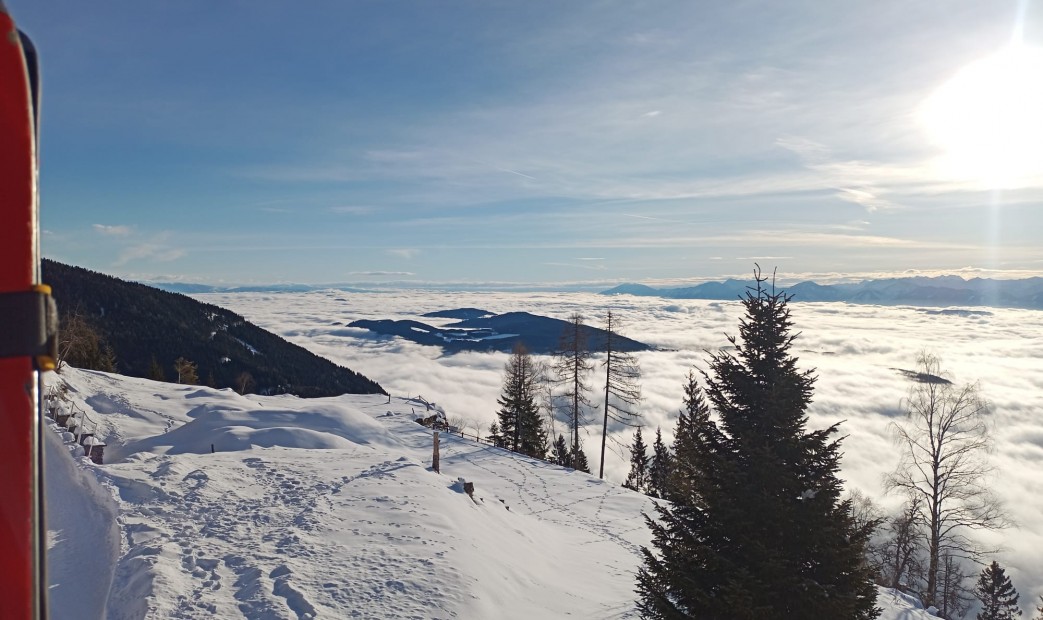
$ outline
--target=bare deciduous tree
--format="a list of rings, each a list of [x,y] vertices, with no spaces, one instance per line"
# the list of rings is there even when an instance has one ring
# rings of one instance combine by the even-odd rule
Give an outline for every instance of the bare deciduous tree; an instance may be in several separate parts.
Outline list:
[[[619,349],[619,321],[610,310],[607,314],[605,325],[604,347],[605,359],[601,364],[605,369],[604,417],[599,478],[603,478],[608,424],[609,418],[627,425],[635,426],[637,415],[628,408],[637,403],[642,396],[638,382],[641,375],[639,364],[635,356]]]
[[[579,457],[580,449],[579,427],[583,421],[583,406],[589,406],[590,402],[586,395],[589,389],[586,376],[593,368],[590,359],[591,355],[582,315],[575,313],[568,318],[568,324],[561,335],[555,368],[559,381],[566,387],[563,396],[565,403],[564,408],[570,429],[573,458]]]
[[[247,371],[240,372],[235,381],[236,390],[239,394],[244,395],[249,391],[253,389],[255,385],[255,381],[251,373]]]
[[[80,368],[110,372],[116,372],[116,360],[114,352],[103,340],[97,329],[91,324],[86,315],[77,310],[62,315],[58,341],[58,349],[57,368],[59,372],[67,364]]]
[[[197,365],[183,357],[179,357],[174,363],[174,368],[178,378],[178,384],[195,385],[198,383]]]
[[[907,590],[909,585],[923,574],[920,558],[921,536],[917,516],[920,511],[921,498],[916,496],[910,498],[903,508],[902,512],[885,521],[883,528],[884,540],[876,549],[879,556],[880,571],[878,584],[895,589]]]
[[[1010,525],[998,501],[985,484],[990,469],[987,460],[991,442],[987,420],[989,409],[974,383],[958,387],[944,378],[938,357],[925,352],[918,356],[919,377],[904,405],[908,418],[904,424],[893,423],[894,440],[903,452],[898,468],[885,479],[888,490],[904,493],[914,504],[913,517],[922,534],[927,561],[923,598],[926,605],[942,606],[946,558],[979,560],[986,551],[967,536],[970,530],[1002,528]]]

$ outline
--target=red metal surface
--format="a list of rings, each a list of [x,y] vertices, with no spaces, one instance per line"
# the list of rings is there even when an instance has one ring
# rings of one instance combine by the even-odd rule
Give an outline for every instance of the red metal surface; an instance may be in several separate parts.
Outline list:
[[[0,614],[4,619],[19,620],[35,617],[38,591],[36,580],[36,526],[35,489],[37,413],[34,397],[35,378],[30,357],[0,359],[0,435],[5,446],[0,455]],[[13,21],[0,4],[0,292],[30,290],[36,275],[35,146],[29,85],[21,46]]]

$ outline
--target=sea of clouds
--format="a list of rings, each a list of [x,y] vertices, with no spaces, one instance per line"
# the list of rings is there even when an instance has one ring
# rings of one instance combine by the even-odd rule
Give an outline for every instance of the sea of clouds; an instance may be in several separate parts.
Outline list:
[[[959,384],[977,382],[990,405],[994,444],[992,485],[1018,526],[1001,532],[982,534],[985,543],[1002,548],[995,558],[1009,568],[1025,608],[1043,592],[1043,402],[1043,311],[992,309],[942,313],[930,308],[794,302],[790,309],[798,336],[793,349],[802,369],[814,369],[817,376],[809,426],[817,429],[840,421],[843,446],[842,476],[848,489],[860,489],[888,509],[899,505],[900,499],[883,494],[883,478],[899,461],[889,425],[904,420],[902,402],[913,385],[898,369],[915,369],[917,354],[925,350],[940,356],[950,379]],[[287,339],[376,380],[394,396],[423,396],[446,408],[448,414],[486,432],[495,415],[507,353],[462,353],[443,356],[442,350],[346,326],[356,319],[416,319],[438,326],[452,321],[420,317],[430,311],[476,306],[493,312],[524,311],[560,318],[579,312],[593,324],[600,324],[609,308],[623,321],[623,333],[659,349],[638,354],[643,373],[643,398],[638,407],[649,444],[658,426],[670,442],[682,396],[683,379],[690,369],[706,370],[708,353],[729,345],[725,335],[737,335],[741,303],[568,293],[434,292],[427,290],[395,290],[361,293],[331,290],[305,293],[258,293],[202,294],[194,297],[232,310]],[[631,442],[633,429],[611,424],[605,477],[621,483],[629,469],[624,446]],[[594,472],[599,462],[601,421],[593,410],[582,442]],[[590,397],[596,406],[602,403],[603,379],[595,370]],[[567,426],[558,420],[556,430],[567,435]]]

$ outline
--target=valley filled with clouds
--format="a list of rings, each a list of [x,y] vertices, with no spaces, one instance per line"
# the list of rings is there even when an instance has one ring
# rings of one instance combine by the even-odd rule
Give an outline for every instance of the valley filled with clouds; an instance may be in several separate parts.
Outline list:
[[[858,488],[889,509],[898,505],[901,498],[883,495],[883,476],[893,470],[900,454],[892,442],[891,423],[903,420],[902,402],[914,384],[900,370],[915,370],[917,354],[925,350],[941,357],[943,367],[955,384],[976,383],[991,406],[991,424],[995,445],[991,485],[1005,503],[1017,527],[981,536],[986,544],[1003,549],[996,557],[1008,567],[1025,603],[1043,591],[1043,497],[1043,312],[1027,310],[982,308],[964,312],[941,312],[935,308],[792,302],[792,318],[799,336],[792,347],[800,369],[814,369],[817,377],[808,428],[822,428],[839,421],[843,443],[842,477],[848,490]],[[741,303],[569,293],[433,292],[428,290],[363,292],[328,290],[304,293],[239,293],[194,295],[196,299],[228,308],[299,345],[374,379],[395,396],[422,396],[443,406],[449,416],[467,420],[470,434],[480,426],[484,435],[495,415],[507,353],[466,352],[448,355],[439,349],[346,326],[357,319],[414,319],[440,326],[452,321],[420,317],[427,312],[472,306],[495,312],[525,311],[563,319],[577,311],[598,326],[610,308],[622,321],[624,334],[658,349],[636,354],[641,363],[643,400],[637,405],[649,444],[657,426],[671,440],[687,371],[706,369],[708,353],[729,345],[725,335],[737,335]],[[634,430],[611,423],[606,477],[621,484],[628,470],[626,447]],[[599,461],[601,421],[598,411],[591,411],[582,441],[594,471]],[[603,383],[597,369],[590,379],[592,403],[602,404]],[[567,426],[559,419],[555,431],[567,434]]]

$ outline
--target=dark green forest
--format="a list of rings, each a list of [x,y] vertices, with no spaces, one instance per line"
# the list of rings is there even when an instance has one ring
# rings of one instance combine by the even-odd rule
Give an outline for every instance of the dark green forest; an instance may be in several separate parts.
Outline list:
[[[43,281],[52,286],[63,326],[86,325],[97,334],[103,357],[99,370],[114,360],[115,371],[125,375],[178,381],[175,360],[182,358],[195,364],[198,383],[218,388],[232,387],[238,391],[268,394],[288,393],[304,397],[332,396],[347,393],[367,394],[385,393],[379,384],[352,370],[339,366],[247,321],[240,315],[214,305],[202,303],[178,293],[173,293],[46,259],[43,263]],[[75,366],[75,355],[68,358]]]

